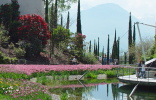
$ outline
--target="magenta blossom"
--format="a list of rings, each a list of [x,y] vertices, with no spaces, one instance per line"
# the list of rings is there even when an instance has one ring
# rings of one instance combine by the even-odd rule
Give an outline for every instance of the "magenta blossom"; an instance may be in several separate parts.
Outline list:
[[[111,69],[119,66],[113,65],[0,65],[0,72],[8,72],[23,73],[29,75],[33,74],[32,73],[38,72],[42,72],[57,71],[76,71],[74,70],[80,71],[78,70],[84,71],[89,70],[93,70],[106,69],[104,70]]]

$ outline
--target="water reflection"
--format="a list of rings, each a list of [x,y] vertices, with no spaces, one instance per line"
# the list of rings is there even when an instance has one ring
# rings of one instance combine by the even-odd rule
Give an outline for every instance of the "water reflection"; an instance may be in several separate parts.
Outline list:
[[[156,89],[156,88],[152,87],[153,88],[148,87],[144,87],[138,86],[138,87],[134,93],[133,92],[132,98],[129,98],[129,94],[130,94],[134,86],[130,85],[126,85],[121,83],[104,83],[106,82],[98,83],[90,83],[92,84],[87,83],[87,84],[83,81],[77,81],[77,83],[74,82],[74,84],[63,85],[58,87],[52,87],[51,92],[60,95],[64,93],[66,93],[68,95],[68,99],[66,100],[155,100],[156,96],[155,97]]]
[[[138,87],[134,93],[133,94],[131,99],[129,98],[128,100],[155,100],[156,96],[155,93],[156,95],[156,90],[155,92],[156,88],[156,87],[152,87],[142,86],[138,86]],[[122,86],[118,89],[119,91],[120,92],[124,94],[125,94],[129,95],[132,90],[134,86],[132,85],[124,85]]]

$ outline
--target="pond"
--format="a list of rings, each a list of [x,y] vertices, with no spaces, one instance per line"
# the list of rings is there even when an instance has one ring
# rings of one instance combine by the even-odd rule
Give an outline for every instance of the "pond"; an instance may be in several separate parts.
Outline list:
[[[117,79],[113,79],[97,80],[93,79],[95,80],[83,80],[77,81],[79,80],[73,81],[68,81],[59,82],[57,81],[53,82],[53,85],[47,84],[48,85],[52,88],[50,90],[52,94],[57,94],[61,99],[62,100],[155,100],[156,96],[156,88],[152,87],[143,87],[139,86],[133,94],[131,98],[130,99],[129,95],[134,87],[135,86],[129,85],[128,85],[118,82]]]

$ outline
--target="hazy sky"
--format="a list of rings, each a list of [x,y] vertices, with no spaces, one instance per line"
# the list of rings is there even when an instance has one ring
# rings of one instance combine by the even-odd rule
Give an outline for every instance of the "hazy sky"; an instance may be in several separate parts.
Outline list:
[[[97,5],[108,3],[113,3],[117,4],[129,12],[133,12],[131,13],[136,17],[140,19],[145,18],[152,18],[152,20],[156,21],[156,0],[81,0],[81,8],[82,10],[87,9],[93,7]]]
[[[109,3],[113,3],[118,5],[129,12],[131,12],[133,16],[137,17],[140,21],[141,22],[152,25],[156,25],[156,0],[81,0],[81,10],[85,10],[96,6],[99,5]],[[147,34],[142,35],[143,38],[144,36],[144,38],[148,36],[154,37],[155,31],[153,27],[149,28],[147,26],[141,25],[140,26],[140,30],[141,28],[141,27],[151,29],[153,33]],[[77,3],[72,5],[72,9],[70,9],[76,13],[77,13]],[[146,29],[146,32],[144,33],[148,33],[149,30]],[[76,18],[75,21],[76,23]],[[138,36],[137,38],[139,38]]]

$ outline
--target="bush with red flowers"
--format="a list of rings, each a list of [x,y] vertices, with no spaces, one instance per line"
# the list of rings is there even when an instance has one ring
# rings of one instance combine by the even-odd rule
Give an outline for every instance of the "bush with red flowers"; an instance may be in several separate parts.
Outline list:
[[[76,33],[75,40],[75,44],[78,50],[79,49],[83,49],[83,42],[86,37],[86,36],[81,34],[81,33],[77,34]]]
[[[81,59],[83,52],[83,45],[84,47],[83,41],[85,40],[86,36],[80,33],[76,34],[73,40],[74,48],[76,49],[72,50],[71,54],[75,55],[78,59],[79,61]]]
[[[24,42],[26,45],[26,55],[30,57],[33,56],[38,55],[40,53],[47,43],[49,38],[50,38],[50,33],[48,29],[47,23],[45,22],[43,18],[38,15],[22,15],[19,17],[19,21],[21,24],[19,28],[18,26],[18,33],[17,31],[20,40],[24,41]]]

